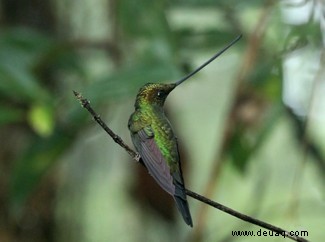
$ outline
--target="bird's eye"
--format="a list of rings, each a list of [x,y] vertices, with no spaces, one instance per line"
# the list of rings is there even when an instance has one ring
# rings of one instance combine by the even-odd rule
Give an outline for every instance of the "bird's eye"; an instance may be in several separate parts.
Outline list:
[[[157,95],[159,97],[163,97],[164,95],[164,91],[160,90],[158,90]]]

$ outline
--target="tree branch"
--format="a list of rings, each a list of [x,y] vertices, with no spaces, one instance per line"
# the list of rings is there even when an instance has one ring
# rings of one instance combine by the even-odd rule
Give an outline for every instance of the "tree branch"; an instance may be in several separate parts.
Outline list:
[[[251,217],[247,215],[243,214],[221,204],[211,200],[205,197],[190,190],[186,189],[186,194],[191,197],[215,208],[229,214],[242,220],[256,225],[262,227],[266,229],[282,235],[283,236],[299,242],[307,242],[309,241],[301,237],[289,234],[290,232],[278,227],[257,219]],[[143,165],[140,154],[131,149],[121,138],[117,135],[104,123],[100,117],[92,108],[89,101],[83,97],[79,92],[73,91],[73,92],[76,97],[80,102],[83,108],[84,108],[92,115],[94,119],[118,145],[125,149],[128,154],[137,162],[139,162]]]

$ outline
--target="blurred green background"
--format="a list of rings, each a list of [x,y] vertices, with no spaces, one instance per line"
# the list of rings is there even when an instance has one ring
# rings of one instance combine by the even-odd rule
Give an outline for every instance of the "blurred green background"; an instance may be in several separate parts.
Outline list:
[[[202,63],[240,34],[244,37],[223,55],[172,93],[166,103],[166,110],[178,137],[185,180],[188,188],[239,211],[291,231],[308,231],[307,240],[320,241],[325,235],[325,126],[325,67],[324,44],[325,30],[324,3],[320,1],[294,1],[158,0],[48,0],[1,0],[0,5],[0,200],[0,242],[23,241],[77,241],[81,242],[104,241],[289,241],[280,237],[233,237],[231,230],[251,230],[257,232],[260,228],[241,221],[188,197],[194,224],[192,229],[185,225],[175,208],[172,198],[164,193],[141,166],[133,162],[123,149],[113,142],[80,105],[72,94],[72,90],[80,91],[115,132],[131,145],[127,124],[138,89],[147,82],[166,82],[178,79]]]

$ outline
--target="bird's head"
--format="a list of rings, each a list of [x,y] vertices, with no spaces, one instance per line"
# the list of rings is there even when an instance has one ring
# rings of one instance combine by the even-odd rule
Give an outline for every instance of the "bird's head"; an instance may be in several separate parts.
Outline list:
[[[146,105],[156,105],[162,107],[164,107],[163,106],[168,95],[176,86],[174,83],[170,84],[152,83],[148,83],[141,87],[137,95],[136,99],[135,108],[140,107]]]

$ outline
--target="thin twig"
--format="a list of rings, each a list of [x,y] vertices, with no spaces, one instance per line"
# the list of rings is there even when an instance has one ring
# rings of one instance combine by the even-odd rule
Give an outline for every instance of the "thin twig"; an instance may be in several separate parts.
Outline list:
[[[272,231],[282,235],[282,236],[287,237],[295,241],[303,242],[307,242],[309,241],[305,239],[297,236],[292,235],[287,231],[281,228],[265,222],[241,213],[223,205],[209,199],[190,190],[186,189],[186,194],[191,197],[202,202],[211,206],[240,219],[242,220],[256,225]]]
[[[83,108],[87,109],[88,112],[92,115],[94,119],[106,132],[114,141],[127,151],[130,156],[137,162],[139,162],[141,158],[141,157],[138,153],[133,150],[117,135],[104,123],[98,114],[94,111],[90,105],[90,102],[86,99],[79,93],[75,91],[73,91],[73,92],[76,97],[80,102]]]
[[[186,189],[186,194],[191,197],[215,208],[229,214],[242,220],[259,226],[282,235],[283,236],[299,242],[307,242],[309,241],[299,236],[292,235],[287,231],[281,228],[251,217],[236,211],[217,202],[211,200],[205,197],[190,190]],[[87,109],[88,112],[92,115],[94,119],[110,136],[115,142],[125,149],[128,153],[134,160],[143,164],[141,161],[141,157],[138,153],[133,150],[117,135],[104,123],[100,117],[92,108],[89,101],[83,97],[79,92],[73,91],[73,92],[76,97],[80,102],[83,108]]]

